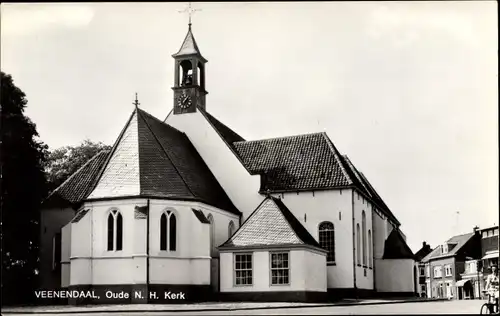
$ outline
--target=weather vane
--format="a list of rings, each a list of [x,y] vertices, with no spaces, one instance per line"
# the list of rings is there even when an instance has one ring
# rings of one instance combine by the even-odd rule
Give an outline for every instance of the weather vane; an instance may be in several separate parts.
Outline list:
[[[201,11],[201,9],[193,9],[191,5],[191,2],[189,2],[188,5],[188,7],[182,10],[177,11],[181,13],[186,13],[187,11],[189,18],[189,24],[187,25],[191,26],[192,23],[191,22],[192,15],[197,11]]]
[[[133,103],[137,109],[138,105],[140,105],[139,101],[138,100],[138,95],[139,94],[135,93],[135,101]]]

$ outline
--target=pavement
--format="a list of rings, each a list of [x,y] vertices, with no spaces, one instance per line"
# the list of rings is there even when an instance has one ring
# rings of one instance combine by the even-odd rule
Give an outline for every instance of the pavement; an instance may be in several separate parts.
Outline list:
[[[113,313],[114,314],[155,313],[186,313],[227,312],[242,311],[246,312],[255,311],[262,311],[267,313],[271,310],[295,310],[292,314],[300,311],[297,309],[310,309],[340,307],[367,306],[374,305],[400,304],[409,303],[418,304],[443,301],[444,300],[413,298],[394,298],[390,299],[374,299],[352,300],[345,300],[334,303],[302,303],[294,302],[272,303],[243,302],[241,303],[220,303],[216,302],[210,303],[184,304],[135,304],[113,305],[97,305],[75,306],[68,305],[58,306],[40,306],[20,307],[2,308],[2,315],[23,315],[35,314],[39,315],[43,314],[47,315],[54,314],[98,314],[102,313],[107,314]]]

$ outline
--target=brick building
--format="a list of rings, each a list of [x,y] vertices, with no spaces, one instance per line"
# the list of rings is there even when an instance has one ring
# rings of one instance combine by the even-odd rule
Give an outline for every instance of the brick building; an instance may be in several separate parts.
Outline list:
[[[445,298],[454,299],[459,297],[459,294],[465,289],[457,290],[461,287],[461,275],[465,270],[466,260],[481,258],[481,235],[479,231],[475,229],[472,233],[465,234],[454,236],[435,248],[426,257],[422,259],[422,263],[425,265],[427,297],[432,298]],[[472,291],[469,287],[464,291]]]

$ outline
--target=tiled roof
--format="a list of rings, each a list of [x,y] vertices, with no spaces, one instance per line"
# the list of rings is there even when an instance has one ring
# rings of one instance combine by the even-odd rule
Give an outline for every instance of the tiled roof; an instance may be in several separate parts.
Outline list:
[[[469,233],[465,234],[459,235],[453,237],[446,241],[446,243],[451,244],[456,244],[451,250],[446,253],[442,253],[440,245],[434,248],[431,253],[430,253],[422,259],[422,262],[427,262],[431,260],[455,256],[460,249],[465,246],[470,239],[474,236],[474,233]]]
[[[192,209],[193,212],[200,222],[206,224],[210,224],[210,221],[209,221],[201,210]]]
[[[348,186],[353,184],[340,160],[340,154],[324,132],[286,137],[233,143],[235,150],[251,174],[260,174],[262,178],[260,191],[288,191],[314,189],[323,189]]]
[[[401,235],[398,229],[393,229],[388,237],[385,242],[384,250],[383,259],[416,259],[413,253]]]
[[[138,109],[139,117],[139,157],[141,189],[141,194],[148,195],[174,197],[198,200],[236,214],[240,214],[214,176],[186,135],[142,110]]]
[[[235,214],[240,214],[228,197],[186,135],[137,107],[116,142],[97,183],[94,190],[88,198],[95,199],[129,196],[153,197],[186,200],[195,200],[226,210]]]
[[[319,244],[309,233],[288,209],[282,201],[273,197],[266,197],[263,201],[229,240],[218,248],[249,247],[261,247],[295,245],[307,245],[319,248]]]
[[[220,135],[229,146],[233,147],[233,142],[245,141],[245,139],[217,119],[212,115],[201,108],[199,108],[200,113],[202,113],[213,127]]]
[[[88,212],[91,209],[83,209],[77,213],[75,217],[71,220],[71,223],[76,223],[80,221]]]
[[[44,203],[57,198],[61,198],[71,203],[78,203],[88,196],[90,193],[96,180],[97,175],[102,168],[108,156],[109,152],[108,150],[103,150],[90,159],[64,182],[50,194]]]

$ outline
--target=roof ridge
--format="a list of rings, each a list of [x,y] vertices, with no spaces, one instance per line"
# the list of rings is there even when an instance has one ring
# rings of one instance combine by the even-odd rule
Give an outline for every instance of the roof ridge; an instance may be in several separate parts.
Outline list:
[[[319,133],[323,136],[327,143],[330,148],[331,149],[335,159],[336,159],[342,171],[342,172],[346,178],[349,185],[352,185],[354,183],[353,181],[348,174],[341,160],[340,155],[340,154],[333,143],[329,138],[325,132],[324,132]]]
[[[163,121],[162,121],[150,113],[140,108],[137,109],[144,114],[148,115],[148,116],[157,121],[163,125],[174,130],[175,131],[182,134],[186,134],[185,133],[172,126],[167,123]]]
[[[133,117],[137,114],[137,108],[138,110],[137,106],[132,112],[124,127],[122,129],[118,137],[112,147],[108,156],[97,176],[94,183],[93,183],[92,187],[89,191],[90,193],[85,199],[89,196],[90,196],[97,186],[103,175],[105,170],[106,169],[122,138]],[[138,147],[137,150],[139,150]]]
[[[306,245],[309,243],[300,237],[287,218],[288,217],[284,214],[282,209],[279,203],[283,204],[283,206],[290,215],[294,217],[297,221],[305,230],[310,235],[309,231],[305,228],[295,216],[288,208],[280,198],[276,198],[272,196],[270,196],[271,199],[275,204],[279,210],[282,216],[283,216],[289,227],[294,233],[297,238],[304,244]]]
[[[143,114],[140,112],[144,112],[143,110],[138,110],[138,115],[141,115],[141,119],[142,119],[153,136],[155,140],[160,147],[163,151],[178,175],[188,190],[192,195],[192,196],[196,198],[197,196],[192,190],[189,186],[184,178],[180,172],[161,143],[158,139],[158,137],[151,128],[147,120],[142,117]],[[139,164],[140,162],[140,156],[139,158]],[[162,122],[158,120],[161,124]],[[148,113],[145,112],[146,114],[150,114]],[[185,135],[184,133],[180,132],[181,133]]]
[[[279,199],[272,196],[270,196],[270,198],[277,208],[278,208],[279,212],[287,224],[298,240],[302,242],[303,244],[307,244],[297,233],[283,212],[283,211],[276,201],[276,200],[280,200]],[[285,207],[287,206],[285,205],[284,205]],[[293,214],[292,215],[293,217]]]
[[[229,237],[229,239],[221,245],[227,244],[226,243],[235,238],[241,233],[242,229],[257,212],[264,203],[268,200],[269,200],[269,196],[265,198],[264,198],[249,216],[242,224],[233,235],[234,236]]]
[[[287,136],[283,136],[277,137],[268,138],[252,140],[238,141],[233,143],[246,143],[257,142],[268,141],[284,139],[302,137],[306,136],[319,135],[323,133],[321,132],[310,132],[312,133],[299,134]]]
[[[68,182],[77,174],[87,166],[91,163],[95,161],[97,157],[106,152],[110,153],[110,150],[106,149],[102,149],[102,150],[98,152],[90,159],[86,162],[74,172],[62,183],[47,196],[45,200],[47,200],[53,195]]]

